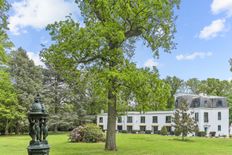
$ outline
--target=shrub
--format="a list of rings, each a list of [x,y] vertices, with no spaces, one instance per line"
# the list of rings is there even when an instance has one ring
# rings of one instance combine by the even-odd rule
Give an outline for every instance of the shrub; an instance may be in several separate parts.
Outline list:
[[[151,134],[153,132],[150,130],[146,130],[145,133],[147,134]]]
[[[128,131],[126,130],[122,130],[121,133],[128,133]]]
[[[216,133],[215,131],[212,131],[208,134],[212,137],[215,137]]]
[[[140,132],[137,130],[131,130],[133,131],[130,133],[136,134]]]
[[[181,134],[181,132],[177,129],[174,130],[174,135],[176,136],[180,136]]]
[[[163,135],[167,135],[168,134],[166,126],[163,126],[161,129],[160,134]]]
[[[205,137],[206,136],[206,132],[204,131],[199,131],[198,133],[197,131],[197,136],[201,137]]]
[[[105,141],[105,137],[103,132],[102,131],[100,127],[99,127],[95,124],[87,124],[83,126],[80,126],[72,130],[69,136],[69,140],[72,142],[94,142]]]

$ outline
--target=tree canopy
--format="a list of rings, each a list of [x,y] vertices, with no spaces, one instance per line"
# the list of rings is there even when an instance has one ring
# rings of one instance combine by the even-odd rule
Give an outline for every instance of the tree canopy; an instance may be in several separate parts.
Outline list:
[[[116,150],[115,126],[117,111],[117,104],[121,80],[120,78],[128,64],[132,55],[136,40],[140,39],[144,40],[145,45],[152,49],[154,56],[158,56],[160,47],[167,52],[168,52],[176,46],[173,41],[175,29],[175,22],[174,8],[179,6],[179,0],[166,0],[162,1],[158,0],[136,0],[132,1],[118,0],[98,0],[94,1],[80,0],[75,0],[81,11],[85,27],[80,27],[80,24],[69,18],[65,21],[57,22],[47,27],[54,42],[50,47],[43,50],[41,54],[45,61],[53,66],[57,70],[65,76],[75,73],[86,68],[93,68],[97,69],[99,74],[96,74],[96,78],[102,77],[106,79],[103,84],[107,98],[108,106],[108,120],[106,146],[104,147],[108,150]]]

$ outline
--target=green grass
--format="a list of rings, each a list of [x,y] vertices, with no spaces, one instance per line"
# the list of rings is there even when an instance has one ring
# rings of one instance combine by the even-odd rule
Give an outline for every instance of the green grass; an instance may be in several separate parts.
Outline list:
[[[51,147],[50,155],[232,155],[232,139],[216,138],[200,138],[192,137],[187,139],[189,140],[183,142],[175,139],[175,137],[168,136],[133,134],[121,134],[117,135],[117,139],[118,151],[112,152],[104,151],[104,143],[96,143],[92,144],[80,143],[70,143],[66,140],[68,139],[67,134],[60,134],[56,135],[49,135],[48,140]],[[0,136],[0,155],[27,155],[27,146],[30,139],[29,136]]]

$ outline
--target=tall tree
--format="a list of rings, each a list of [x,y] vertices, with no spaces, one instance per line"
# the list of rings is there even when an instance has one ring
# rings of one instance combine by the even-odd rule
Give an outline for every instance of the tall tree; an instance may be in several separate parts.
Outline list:
[[[196,78],[192,78],[188,80],[187,79],[186,84],[193,94],[199,94],[200,93],[200,89],[201,81]]]
[[[182,87],[183,82],[184,81],[175,76],[171,77],[172,76],[167,76],[165,80],[165,82],[169,84],[171,88],[171,95],[168,100],[167,103],[167,108],[169,109],[173,109],[174,107],[174,103],[175,101],[174,102],[175,98],[174,95],[176,94],[178,89],[180,89],[181,85]]]
[[[7,28],[7,15],[6,13],[9,9],[9,4],[4,0],[0,0],[0,64],[5,63],[6,63],[7,59],[6,52],[5,54],[6,49],[11,47],[12,45],[12,44],[9,40],[8,36],[6,32]]]
[[[187,101],[183,99],[180,99],[178,105],[178,106],[175,111],[174,116],[173,122],[174,124],[175,132],[177,132],[181,134],[182,138],[183,141],[185,136],[186,137],[188,134],[193,132],[196,131],[197,127],[197,125],[194,119],[193,119],[189,110]]]
[[[41,68],[37,66],[35,66],[34,61],[28,58],[26,51],[21,48],[17,50],[12,52],[11,53],[8,64],[9,64],[9,70],[11,77],[13,81],[13,85],[17,95],[18,104],[24,108],[22,110],[24,113],[26,117],[26,113],[29,109],[29,107],[34,100],[34,96],[38,93],[40,93],[42,86],[42,75]],[[18,127],[17,129],[20,130],[21,126],[20,122],[24,122],[19,120],[16,123]]]
[[[20,111],[20,107],[18,104],[17,100],[17,96],[15,92],[9,75],[6,71],[5,69],[0,68],[0,108],[0,126],[4,127],[5,134],[8,134],[9,132],[9,128],[13,126],[13,121],[22,117],[22,113]]]
[[[179,0],[166,0],[162,1],[158,0],[148,0],[144,1],[140,0],[127,1],[123,0],[98,0],[94,1],[80,0],[76,0],[76,1],[80,8],[84,19],[85,27],[79,27],[79,24],[70,18],[65,21],[56,23],[48,26],[51,35],[54,42],[50,47],[42,52],[42,57],[46,59],[46,61],[53,65],[64,74],[69,73],[77,69],[81,69],[91,67],[97,67],[101,76],[106,79],[105,85],[105,89],[107,93],[108,109],[108,120],[106,141],[105,150],[116,150],[116,137],[115,133],[117,110],[117,100],[118,88],[120,85],[120,74],[123,68],[125,68],[127,59],[131,56],[135,41],[139,38],[143,39],[146,45],[151,48],[155,56],[159,55],[159,49],[163,48],[165,52],[169,52],[174,46],[173,40],[174,36],[175,28],[174,22],[175,18],[174,13],[174,7],[179,5]]]

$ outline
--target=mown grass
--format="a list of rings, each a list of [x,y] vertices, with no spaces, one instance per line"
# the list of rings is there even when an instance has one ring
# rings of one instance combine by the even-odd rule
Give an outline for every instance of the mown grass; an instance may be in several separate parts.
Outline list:
[[[179,140],[175,137],[167,136],[152,135],[138,134],[118,134],[117,139],[118,151],[112,152],[104,151],[104,143],[94,143],[90,144],[82,143],[69,143],[67,133],[63,134],[49,135],[48,140],[51,147],[50,155],[232,155],[232,139],[216,138],[198,138],[194,137],[188,138],[188,140],[183,142]],[[27,146],[30,139],[29,136],[0,136],[0,155],[27,155]]]

